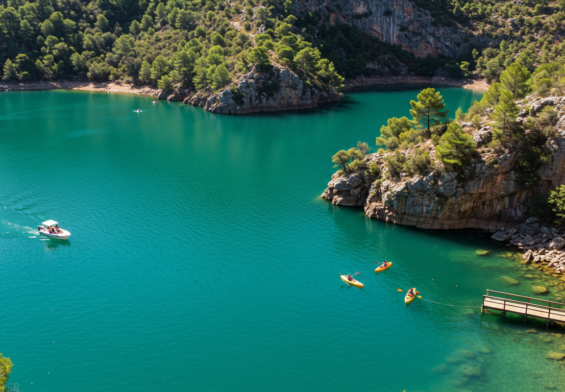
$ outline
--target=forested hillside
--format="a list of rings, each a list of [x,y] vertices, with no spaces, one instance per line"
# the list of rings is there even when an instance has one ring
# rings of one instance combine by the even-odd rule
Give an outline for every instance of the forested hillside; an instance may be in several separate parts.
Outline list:
[[[536,66],[553,61],[564,62],[565,0],[552,4],[545,0],[520,0],[512,2],[443,0],[433,1],[415,0],[414,5],[430,15],[433,25],[450,29],[458,37],[456,57],[438,56],[418,57],[397,45],[384,43],[376,36],[365,35],[358,29],[355,21],[372,14],[371,10],[354,16],[351,20],[336,19],[328,9],[333,3],[326,3],[325,11],[309,11],[290,0],[239,0],[232,2],[224,0],[99,0],[90,2],[77,0],[0,0],[0,62],[3,66],[3,80],[74,79],[87,79],[95,81],[120,80],[130,83],[151,84],[167,90],[177,83],[197,89],[210,85],[215,92],[229,84],[234,77],[248,70],[251,64],[265,65],[274,62],[290,68],[302,77],[308,76],[331,88],[340,88],[345,77],[409,74],[430,76],[438,72],[451,77],[480,76],[496,82],[503,69],[516,60],[530,71]],[[416,26],[400,26],[398,34],[419,34]],[[382,16],[386,18],[393,11],[386,9]]]
[[[272,0],[264,0],[262,5],[250,0],[243,4],[216,0],[199,1],[171,0],[167,2],[120,0],[115,1],[101,0],[86,3],[76,0],[44,0],[32,1],[6,1],[0,8],[0,61],[3,65],[4,80],[15,80],[85,78],[96,81],[117,80],[155,84],[164,89],[169,89],[176,83],[200,88],[210,85],[215,91],[229,84],[233,75],[246,71],[249,64],[268,65],[272,60],[289,67],[302,75],[308,75],[329,86],[339,88],[343,80],[336,71],[332,63],[321,57],[321,52],[297,33],[293,25],[301,22],[289,12],[290,2],[278,4]]]

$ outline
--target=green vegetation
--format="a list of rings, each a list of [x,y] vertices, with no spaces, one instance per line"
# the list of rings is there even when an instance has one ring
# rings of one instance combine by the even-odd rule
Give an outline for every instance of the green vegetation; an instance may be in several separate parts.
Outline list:
[[[336,70],[336,65],[322,54],[301,32],[305,19],[290,15],[288,4],[275,0],[262,0],[260,5],[253,0],[231,4],[224,0],[181,0],[128,2],[124,0],[107,1],[45,0],[2,0],[0,4],[0,62],[3,66],[3,80],[21,80],[86,78],[96,81],[120,80],[155,85],[163,89],[171,89],[177,84],[198,88],[209,86],[214,90],[222,89],[237,75],[247,71],[252,63],[266,69],[273,61],[290,67],[302,77],[311,77],[330,87],[339,88],[343,85],[343,79]],[[264,33],[257,34],[260,27],[265,29]],[[236,25],[244,26],[239,32]]]
[[[528,203],[529,212],[533,215],[538,217],[543,220],[550,221],[559,225],[563,224],[565,221],[565,185],[561,185],[552,190],[546,195],[537,195],[531,198]]]
[[[561,185],[550,192],[548,199],[548,203],[550,207],[552,212],[555,216],[558,223],[561,224],[565,218],[565,185]]]
[[[481,154],[487,167],[497,169],[500,155],[515,151],[519,154],[514,168],[519,176],[518,180],[525,189],[534,189],[539,187],[541,179],[538,170],[548,163],[552,153],[550,139],[557,136],[558,114],[552,106],[529,108],[526,98],[518,101],[529,115],[526,120],[517,103],[514,93],[521,98],[542,79],[550,79],[553,84],[565,80],[564,67],[555,63],[543,65],[531,73],[516,63],[512,63],[502,74],[501,81],[493,83],[480,102],[475,102],[466,114],[460,108],[456,112],[456,119],[460,122],[467,121],[466,128],[447,118],[447,113],[441,94],[430,88],[422,90],[417,96],[418,101],[410,101],[412,119],[405,117],[388,119],[386,125],[381,126],[380,136],[376,138],[376,144],[381,147],[377,154],[382,157],[379,162],[371,161],[367,172],[377,178],[383,175],[389,179],[405,175],[438,175],[444,172],[456,172],[462,180],[470,174],[467,169]],[[487,124],[492,127],[492,142],[478,150],[472,135]],[[355,171],[345,165],[358,159],[350,150],[340,152],[333,157],[334,163],[342,165],[344,173]],[[542,200],[535,199],[535,209],[543,213],[549,212],[549,207],[544,209]],[[432,144],[435,148],[435,160],[431,156]],[[543,89],[536,94],[543,96]],[[365,166],[356,166],[365,170]]]
[[[436,147],[437,156],[441,161],[449,167],[455,170],[460,170],[472,160],[473,156],[476,152],[476,146],[471,136],[464,133],[461,128],[457,123],[452,122],[449,125],[445,134],[441,138],[439,143]]]
[[[6,390],[6,384],[9,378],[13,365],[9,358],[3,357],[1,353],[0,356],[0,392],[5,392]]]
[[[431,126],[439,124],[441,120],[447,117],[448,112],[445,108],[444,100],[439,92],[435,92],[435,89],[431,88],[427,88],[420,92],[417,97],[418,101],[409,101],[412,108],[410,112],[417,127],[423,125],[426,127],[428,135],[430,132]]]

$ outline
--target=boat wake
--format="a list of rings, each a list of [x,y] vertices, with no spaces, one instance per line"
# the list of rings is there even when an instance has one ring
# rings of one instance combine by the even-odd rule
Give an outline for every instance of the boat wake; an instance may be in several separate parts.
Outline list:
[[[25,236],[29,238],[37,238],[37,229],[27,226],[20,225],[7,221],[3,221],[2,223],[7,229],[7,231],[3,232],[1,237],[8,238],[13,238]]]

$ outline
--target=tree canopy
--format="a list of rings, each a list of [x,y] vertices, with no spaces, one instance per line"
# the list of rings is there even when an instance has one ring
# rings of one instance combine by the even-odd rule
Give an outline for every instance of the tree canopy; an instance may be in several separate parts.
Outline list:
[[[412,108],[410,111],[414,122],[417,126],[424,125],[429,133],[432,125],[436,124],[447,117],[448,110],[444,110],[445,108],[444,100],[439,91],[437,92],[432,88],[426,88],[419,93],[417,97],[418,101],[409,101]]]

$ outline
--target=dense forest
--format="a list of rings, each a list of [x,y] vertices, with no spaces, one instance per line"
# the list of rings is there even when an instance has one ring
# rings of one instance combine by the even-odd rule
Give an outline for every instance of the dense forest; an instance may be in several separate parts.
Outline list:
[[[0,0],[0,62],[3,66],[3,80],[74,79],[88,79],[93,81],[122,80],[129,83],[152,84],[164,89],[180,84],[198,89],[207,85],[217,90],[229,84],[234,76],[248,70],[251,64],[265,66],[273,62],[289,67],[302,76],[308,75],[333,88],[339,88],[343,82],[342,76],[352,78],[360,75],[379,76],[409,72],[418,75],[431,76],[439,70],[451,77],[463,77],[475,74],[496,82],[505,67],[516,61],[533,73],[535,66],[555,61],[565,63],[565,47],[563,43],[565,16],[565,0],[555,4],[542,0],[527,0],[503,3],[492,0],[440,0],[432,2],[415,0],[416,5],[431,12],[436,24],[462,30],[464,48],[457,58],[436,57],[417,58],[401,49],[360,33],[354,25],[329,22],[329,16],[318,12],[297,12],[291,0],[239,0],[232,2],[224,0],[98,0],[89,2],[77,0]],[[470,43],[475,35],[487,37],[491,43],[486,47],[473,47]],[[379,71],[366,67],[369,60],[383,66]]]
[[[171,89],[176,82],[199,89],[207,85],[217,91],[230,83],[232,75],[247,71],[250,63],[264,67],[273,61],[293,69],[301,75],[308,75],[329,86],[339,88],[343,81],[332,62],[322,57],[320,51],[296,32],[301,21],[288,11],[290,2],[278,4],[272,0],[263,0],[262,5],[249,0],[242,4],[238,3],[230,4],[222,0],[171,0],[167,1],[98,0],[87,3],[76,0],[47,0],[27,1],[11,0],[0,6],[0,61],[3,65],[3,80],[18,80],[87,78],[94,81],[120,80],[156,85],[163,89]]]

